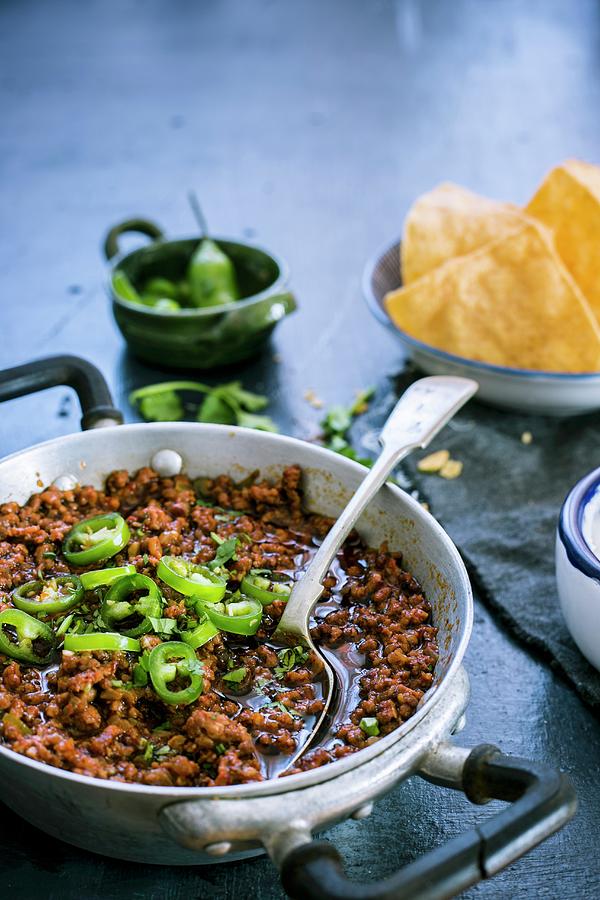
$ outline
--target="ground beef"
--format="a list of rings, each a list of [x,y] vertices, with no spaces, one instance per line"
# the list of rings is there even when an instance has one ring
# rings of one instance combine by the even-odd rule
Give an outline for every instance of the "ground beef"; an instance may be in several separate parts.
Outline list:
[[[0,739],[18,753],[60,768],[100,778],[165,786],[226,785],[260,780],[285,771],[286,762],[324,707],[313,678],[312,660],[300,657],[286,668],[269,640],[285,605],[279,599],[265,607],[260,629],[251,639],[222,632],[195,652],[203,668],[204,692],[188,707],[162,703],[150,684],[138,686],[132,682],[137,655],[124,652],[59,652],[56,662],[42,670],[0,655]],[[227,563],[233,589],[252,568],[276,570],[298,580],[332,521],[303,511],[300,468],[291,465],[274,484],[250,478],[240,484],[223,475],[215,479],[163,478],[147,467],[133,475],[117,470],[108,477],[103,491],[85,485],[63,492],[52,486],[33,496],[23,507],[13,502],[0,506],[0,609],[11,608],[11,590],[30,580],[86,570],[68,565],[61,552],[61,541],[72,526],[83,519],[114,510],[126,517],[131,533],[128,545],[110,561],[115,565],[133,563],[138,571],[156,579],[156,567],[162,555],[179,555],[203,565],[215,557],[218,538],[239,537],[235,558]],[[383,548],[369,549],[354,532],[345,544],[325,582],[311,632],[316,644],[328,646],[348,666],[351,688],[323,745],[305,755],[291,772],[321,766],[378,740],[361,729],[362,718],[376,719],[379,736],[391,732],[412,715],[432,680],[438,651],[429,603],[411,574],[403,570],[400,555]],[[163,617],[182,624],[186,615],[185,598],[160,582],[164,600]],[[77,616],[87,628],[94,624],[102,598],[98,589],[87,593]],[[234,685],[222,679],[232,668],[245,668],[243,680]],[[155,633],[140,638],[144,652],[162,642]],[[47,618],[52,627],[60,626],[62,615]]]

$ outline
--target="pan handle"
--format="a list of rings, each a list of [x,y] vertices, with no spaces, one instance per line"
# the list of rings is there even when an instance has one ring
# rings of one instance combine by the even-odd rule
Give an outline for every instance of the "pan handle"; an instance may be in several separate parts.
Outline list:
[[[122,424],[123,417],[120,411],[114,407],[111,395],[105,379],[99,370],[87,360],[72,355],[58,355],[40,359],[8,369],[0,371],[0,402],[61,385],[72,387],[77,393],[82,410],[81,429],[85,430],[110,425]]]
[[[341,859],[336,849],[329,841],[319,840],[297,845],[279,862],[283,886],[290,897],[315,900],[435,900],[444,900],[497,873],[556,831],[575,814],[576,797],[570,780],[556,769],[540,764],[504,755],[492,745],[480,745],[463,758],[453,775],[449,776],[452,747],[442,745],[439,749],[440,756],[436,761],[436,751],[429,756],[429,765],[419,773],[435,783],[463,790],[473,803],[486,803],[490,799],[509,801],[511,805],[472,829],[421,857],[381,882],[359,883],[349,880],[344,873]]]

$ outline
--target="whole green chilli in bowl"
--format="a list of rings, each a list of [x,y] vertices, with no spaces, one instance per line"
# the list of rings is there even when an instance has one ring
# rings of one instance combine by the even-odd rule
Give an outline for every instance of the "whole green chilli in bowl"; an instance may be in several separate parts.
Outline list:
[[[116,322],[130,350],[143,360],[160,366],[181,369],[211,369],[248,359],[261,351],[277,323],[296,308],[295,298],[288,289],[289,271],[285,261],[256,246],[228,239],[200,237],[167,241],[158,225],[146,220],[132,219],[111,228],[105,239],[104,252],[111,265],[109,287]],[[127,254],[120,253],[119,237],[126,232],[138,232],[150,238],[150,243]]]

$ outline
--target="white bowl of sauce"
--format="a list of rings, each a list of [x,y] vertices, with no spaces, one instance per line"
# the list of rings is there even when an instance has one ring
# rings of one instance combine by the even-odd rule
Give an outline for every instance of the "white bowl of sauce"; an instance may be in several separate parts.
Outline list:
[[[568,494],[560,513],[556,543],[556,574],[559,597],[565,621],[576,644],[592,665],[600,670],[600,467],[580,480]]]

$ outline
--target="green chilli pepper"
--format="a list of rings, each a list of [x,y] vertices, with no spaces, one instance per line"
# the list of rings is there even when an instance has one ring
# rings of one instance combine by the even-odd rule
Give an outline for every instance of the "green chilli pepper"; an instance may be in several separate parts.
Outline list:
[[[380,734],[378,721],[376,717],[364,717],[359,721],[359,726],[365,735],[370,737],[379,735]]]
[[[192,630],[181,632],[181,640],[183,641],[194,649],[201,647],[218,634],[219,630],[210,620],[206,614],[201,611],[198,613],[202,620]]]
[[[149,617],[159,618],[162,607],[162,596],[158,587],[152,579],[145,575],[136,573],[135,575],[127,575],[114,582],[104,597],[101,608],[101,617],[108,627],[118,628],[120,632],[131,637],[137,637],[151,631],[153,627]]]
[[[156,298],[167,298],[173,300],[178,300],[178,286],[168,279],[163,277],[155,277],[150,279],[145,283],[143,292]]]
[[[259,628],[262,616],[262,606],[257,600],[244,597],[238,593],[232,595],[224,602],[202,605],[201,600],[196,607],[198,612],[204,611],[209,618],[219,630],[242,635],[254,635]]]
[[[185,705],[193,702],[199,697],[203,689],[203,679],[200,673],[201,666],[191,646],[177,641],[169,641],[158,645],[151,651],[149,659],[149,672],[153,687],[158,695],[164,702],[174,705]],[[184,680],[189,682],[185,687],[173,690],[170,686],[173,682]]]
[[[210,603],[219,602],[226,593],[226,581],[217,575],[207,567],[193,563],[180,557],[165,556],[160,559],[157,569],[157,576],[168,585],[183,595],[196,598]]]
[[[251,574],[244,577],[241,584],[241,592],[246,595],[258,601],[263,605],[268,605],[272,603],[276,600],[287,600],[291,594],[292,586],[289,578],[283,574],[275,573],[271,573],[268,577],[261,575],[255,575]]]
[[[123,517],[116,513],[108,513],[81,521],[70,530],[63,540],[63,554],[69,563],[79,566],[83,566],[109,559],[126,546],[130,536],[130,531]]]
[[[110,584],[122,577],[128,575],[132,575],[136,573],[136,567],[132,564],[128,564],[124,566],[101,569],[82,573],[80,577],[84,590],[92,590],[98,587]]]
[[[138,292],[133,285],[128,277],[123,270],[117,269],[113,272],[112,281],[112,287],[116,294],[123,299],[136,303],[140,303],[141,299]]]
[[[142,295],[141,300],[142,304],[158,311],[167,312],[176,312],[181,309],[181,305],[175,300],[164,297],[156,297],[152,295]]]
[[[16,608],[34,615],[42,615],[67,612],[79,604],[84,597],[84,588],[79,577],[75,575],[56,576],[45,581],[35,580],[26,583],[15,589],[12,594],[12,602]]]
[[[95,650],[124,651],[140,653],[141,649],[140,642],[132,637],[128,637],[118,633],[104,632],[95,632],[86,634],[66,634],[64,642],[64,649],[68,651],[79,652],[83,652]]]
[[[191,259],[187,273],[191,294],[191,302],[196,307],[218,306],[231,303],[239,299],[239,294],[234,267],[230,259],[213,240],[206,238],[200,242]]]
[[[19,609],[6,609],[0,613],[0,651],[18,661],[34,665],[44,665],[50,662],[54,654],[55,642],[52,630],[48,625]]]

